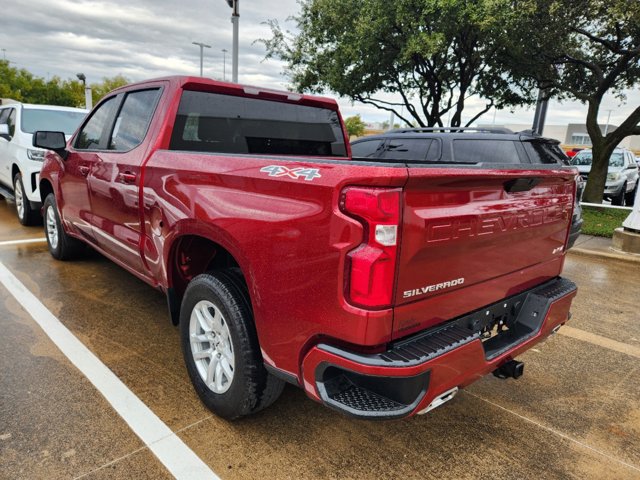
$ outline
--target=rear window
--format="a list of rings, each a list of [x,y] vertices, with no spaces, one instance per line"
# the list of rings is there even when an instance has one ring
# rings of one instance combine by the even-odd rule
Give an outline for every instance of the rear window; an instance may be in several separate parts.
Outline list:
[[[520,160],[514,141],[489,139],[459,139],[453,141],[453,161],[456,163],[485,163],[508,164],[519,164]]]
[[[531,162],[535,164],[568,164],[568,158],[562,149],[556,144],[537,141],[531,142],[523,142],[524,147]]]
[[[346,148],[341,124],[337,112],[329,109],[250,98],[195,91],[183,91],[169,149],[178,150],[225,153],[298,155],[309,156],[346,156]]]

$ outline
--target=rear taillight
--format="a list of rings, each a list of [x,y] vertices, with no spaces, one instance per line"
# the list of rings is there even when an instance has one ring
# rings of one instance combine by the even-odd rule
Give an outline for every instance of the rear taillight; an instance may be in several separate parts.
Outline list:
[[[348,254],[346,294],[351,303],[368,308],[383,308],[392,305],[396,265],[400,219],[401,189],[348,187],[341,192],[340,207],[345,214],[358,220],[363,226],[363,242]]]

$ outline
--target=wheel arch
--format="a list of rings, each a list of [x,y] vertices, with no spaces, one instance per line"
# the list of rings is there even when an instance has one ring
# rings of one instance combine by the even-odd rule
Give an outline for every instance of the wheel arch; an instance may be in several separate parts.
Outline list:
[[[15,178],[16,174],[21,173],[19,166],[15,163],[12,164],[11,173],[11,179],[12,183]]]
[[[49,194],[52,193],[55,195],[55,192],[52,184],[49,179],[44,178],[46,179],[40,179],[39,186],[39,191],[42,204],[44,204],[44,201]]]
[[[217,236],[200,231],[196,232],[185,230],[174,236],[165,251],[165,258],[167,289],[167,299],[172,322],[175,326],[179,323],[180,307],[186,288],[191,279],[200,274],[212,270],[238,268],[247,284],[251,299],[251,287],[249,283],[249,268],[247,263],[234,247],[227,242],[223,241]]]

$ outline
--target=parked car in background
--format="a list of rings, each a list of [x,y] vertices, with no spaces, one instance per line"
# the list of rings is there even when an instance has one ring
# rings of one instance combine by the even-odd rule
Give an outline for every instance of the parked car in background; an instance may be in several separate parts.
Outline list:
[[[536,135],[529,131],[516,133],[504,128],[489,129],[461,128],[420,128],[416,129],[399,129],[376,135],[361,138],[351,143],[353,157],[384,160],[393,159],[401,159],[411,162],[427,164],[440,163],[471,164],[500,164],[504,167],[516,165],[567,165],[569,160],[559,145],[558,141]],[[567,248],[571,248],[579,236],[583,222],[579,203],[586,183],[578,180],[571,228]]]
[[[613,205],[627,205],[632,206],[634,202],[636,190],[639,182],[639,172],[635,157],[632,152],[624,148],[616,148],[610,157],[604,194],[604,198],[610,200]],[[571,159],[571,164],[577,167],[582,177],[586,181],[590,172],[592,163],[592,149],[580,151],[576,156]]]
[[[572,147],[574,148],[569,148],[565,150],[566,155],[570,158],[574,157],[577,153],[585,149],[583,148],[585,147]]]
[[[41,201],[38,189],[40,169],[43,163],[45,151],[32,146],[33,133],[38,130],[52,130],[64,132],[68,139],[73,134],[88,111],[81,109],[56,106],[13,103],[0,106],[0,195],[14,197],[18,218],[23,225],[31,225],[39,222]]]

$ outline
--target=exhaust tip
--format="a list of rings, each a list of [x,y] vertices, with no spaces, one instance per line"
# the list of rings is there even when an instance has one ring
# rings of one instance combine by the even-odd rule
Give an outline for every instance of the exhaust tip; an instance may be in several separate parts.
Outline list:
[[[417,415],[422,415],[436,408],[453,399],[459,391],[459,387],[454,387],[435,398],[426,408],[418,412],[417,411]]]

